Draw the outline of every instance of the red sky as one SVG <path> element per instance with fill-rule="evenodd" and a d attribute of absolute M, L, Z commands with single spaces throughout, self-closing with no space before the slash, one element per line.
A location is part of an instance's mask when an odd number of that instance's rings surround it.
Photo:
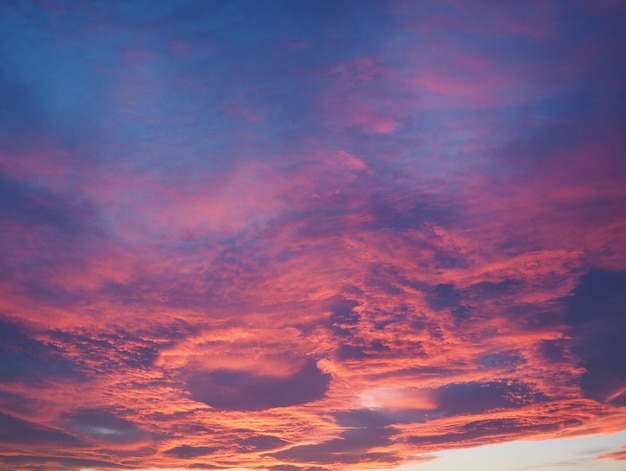
<path fill-rule="evenodd" d="M 526 438 L 541 440 L 626 430 L 626 307 L 625 4 L 618 1 L 458 2 L 279 1 L 89 2 L 7 1 L 0 21 L 0 467 L 9 471 L 176 468 L 185 469 L 247 468 L 272 471 L 373 469 L 431 460 L 435 452 Z M 624 449 L 597 453 L 600 460 L 624 460 Z"/>

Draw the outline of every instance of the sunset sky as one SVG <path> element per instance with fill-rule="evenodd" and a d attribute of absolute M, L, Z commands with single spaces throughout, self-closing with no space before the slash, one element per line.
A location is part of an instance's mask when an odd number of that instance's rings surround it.
<path fill-rule="evenodd" d="M 0 0 L 0 469 L 8 471 L 192 470 L 329 471 L 396 469 L 400 471 L 625 471 L 626 453 L 626 2 L 621 0 L 412 0 Z"/>

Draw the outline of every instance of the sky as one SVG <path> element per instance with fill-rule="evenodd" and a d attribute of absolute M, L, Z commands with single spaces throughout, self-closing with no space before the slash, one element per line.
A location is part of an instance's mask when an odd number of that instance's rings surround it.
<path fill-rule="evenodd" d="M 626 2 L 619 0 L 432 0 L 418 1 L 352 0 L 3 0 L 0 12 L 0 468 L 7 471 L 205 470 L 314 471 L 380 470 L 419 471 L 483 470 L 623 471 L 626 458 L 626 20 Z"/>

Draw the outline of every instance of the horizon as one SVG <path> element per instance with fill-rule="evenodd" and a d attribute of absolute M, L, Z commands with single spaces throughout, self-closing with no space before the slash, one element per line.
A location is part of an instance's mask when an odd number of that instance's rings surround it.
<path fill-rule="evenodd" d="M 7 471 L 216 470 L 302 471 L 449 471 L 456 469 L 623 471 L 626 446 L 626 2 L 608 0 L 498 1 L 214 0 L 121 1 L 6 0 L 0 18 L 0 468 Z"/>

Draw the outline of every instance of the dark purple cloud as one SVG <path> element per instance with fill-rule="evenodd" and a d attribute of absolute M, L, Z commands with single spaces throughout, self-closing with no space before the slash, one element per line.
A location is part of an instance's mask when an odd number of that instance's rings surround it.
<path fill-rule="evenodd" d="M 534 390 L 529 385 L 521 383 L 501 381 L 484 382 L 474 382 L 450 384 L 437 389 L 434 393 L 439 410 L 446 415 L 469 414 L 479 414 L 491 410 L 516 408 L 547 399 L 543 393 Z"/>
<path fill-rule="evenodd" d="M 458 291 L 452 284 L 438 284 L 432 288 L 429 297 L 429 302 L 432 309 L 439 310 L 457 306 L 461 299 L 460 293 Z"/>
<path fill-rule="evenodd" d="M 341 463 L 348 464 L 379 462 L 394 464 L 399 461 L 399 456 L 392 452 L 372 452 L 368 450 L 385 446 L 391 444 L 393 436 L 397 434 L 397 430 L 391 427 L 361 427 L 347 430 L 341 433 L 340 438 L 330 440 L 314 445 L 299 445 L 271 455 L 277 458 L 287 461 L 300 462 L 309 462 L 323 464 Z"/>
<path fill-rule="evenodd" d="M 597 270 L 588 273 L 582 277 L 579 284 L 569 297 L 565 298 L 565 319 L 572 335 L 572 351 L 580 360 L 586 371 L 581 378 L 581 386 L 586 396 L 599 401 L 621 406 L 625 405 L 624 393 L 620 393 L 626 386 L 626 366 L 623 360 L 626 356 L 626 344 L 622 335 L 626 329 L 626 272 L 603 271 Z"/>
<path fill-rule="evenodd" d="M 54 345 L 45 343 L 30 337 L 20 325 L 9 321 L 0 319 L 0 379 L 5 383 L 17 381 L 34 384 L 39 384 L 59 378 L 79 378 L 83 376 L 81 368 L 75 363 L 63 356 L 63 351 Z"/>
<path fill-rule="evenodd" d="M 193 398 L 214 408 L 224 410 L 255 411 L 301 404 L 322 399 L 328 388 L 330 380 L 330 375 L 323 373 L 313 360 L 308 360 L 299 371 L 287 377 L 261 375 L 252 371 L 226 370 L 218 370 L 210 372 L 193 372 L 188 381 L 188 388 Z"/>
<path fill-rule="evenodd" d="M 283 446 L 287 444 L 286 441 L 276 436 L 266 435 L 257 435 L 241 440 L 242 450 L 259 451 L 266 451 L 278 448 Z"/>
<path fill-rule="evenodd" d="M 530 425 L 525 421 L 517 419 L 504 418 L 506 419 L 495 419 L 471 421 L 464 424 L 456 428 L 450 429 L 439 435 L 415 435 L 408 437 L 408 442 L 420 446 L 424 446 L 451 443 L 455 443 L 465 446 L 471 446 L 477 443 L 488 443 L 500 436 L 515 436 L 521 433 L 533 430 L 546 432 L 560 429 L 561 424 L 536 424 Z"/>
<path fill-rule="evenodd" d="M 35 422 L 31 422 L 5 413 L 0 413 L 0 443 L 15 445 L 21 447 L 25 446 L 82 447 L 86 447 L 86 442 L 76 435 L 67 432 L 60 429 L 42 425 Z"/>
<path fill-rule="evenodd" d="M 197 447 L 186 445 L 181 445 L 163 452 L 167 455 L 183 459 L 196 458 L 202 456 L 210 455 L 219 449 L 218 448 L 212 447 L 207 447 L 203 446 Z"/>

